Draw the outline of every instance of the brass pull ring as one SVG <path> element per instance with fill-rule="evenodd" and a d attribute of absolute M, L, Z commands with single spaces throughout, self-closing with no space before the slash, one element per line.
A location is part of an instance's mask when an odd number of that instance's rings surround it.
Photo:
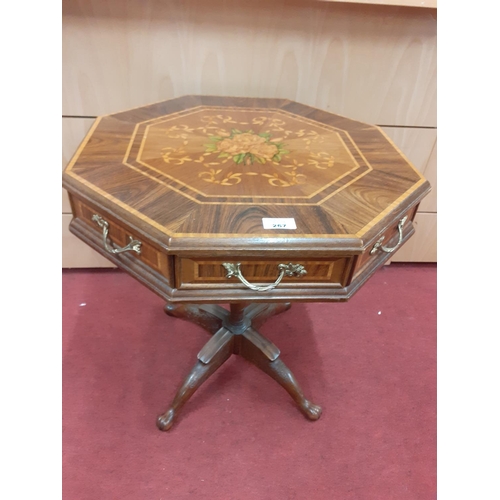
<path fill-rule="evenodd" d="M 399 234 L 399 238 L 397 243 L 394 247 L 390 248 L 383 246 L 382 243 L 386 236 L 382 236 L 374 245 L 370 252 L 370 255 L 374 253 L 379 249 L 387 253 L 392 253 L 398 248 L 402 241 L 403 237 L 403 227 L 405 223 L 409 216 L 406 216 L 400 220 L 397 227 Z"/>
<path fill-rule="evenodd" d="M 103 241 L 104 247 L 106 251 L 112 254 L 116 254 L 121 253 L 128 251 L 133 251 L 140 255 L 141 251 L 142 242 L 135 240 L 129 235 L 130 242 L 124 247 L 120 247 L 114 248 L 109 245 L 107 241 L 108 234 L 109 230 L 109 223 L 97 214 L 92 215 L 92 221 L 94 221 L 102 228 L 103 232 Z"/>
<path fill-rule="evenodd" d="M 252 290 L 262 292 L 272 290 L 280 283 L 284 276 L 296 276 L 300 277 L 308 273 L 302 265 L 289 263 L 287 264 L 280 263 L 277 267 L 280 272 L 278 277 L 274 283 L 266 286 L 257 286 L 247 281 L 242 274 L 240 268 L 241 263 L 224 263 L 222 264 L 227 271 L 226 278 L 236 277 L 246 286 Z"/>

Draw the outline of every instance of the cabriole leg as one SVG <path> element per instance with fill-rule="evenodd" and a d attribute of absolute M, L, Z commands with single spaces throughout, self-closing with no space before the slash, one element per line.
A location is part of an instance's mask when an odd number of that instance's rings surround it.
<path fill-rule="evenodd" d="M 224 319 L 229 313 L 223 308 L 217 305 L 209 305 L 181 304 L 170 303 L 166 305 L 164 310 L 167 315 L 192 322 L 200 326 L 212 334 L 215 334 L 221 327 Z"/>
<path fill-rule="evenodd" d="M 234 338 L 225 328 L 221 328 L 207 343 L 199 353 L 197 362 L 179 389 L 169 409 L 157 418 L 157 425 L 160 430 L 165 431 L 169 430 L 172 426 L 181 409 L 201 385 L 230 357 L 233 352 L 233 346 Z"/>
<path fill-rule="evenodd" d="M 295 377 L 288 367 L 279 358 L 279 351 L 274 344 L 261 335 L 252 328 L 248 328 L 243 334 L 239 354 L 265 372 L 282 386 L 290 395 L 296 403 L 303 414 L 310 420 L 317 420 L 321 415 L 322 411 L 321 407 L 310 402 L 304 395 Z"/>

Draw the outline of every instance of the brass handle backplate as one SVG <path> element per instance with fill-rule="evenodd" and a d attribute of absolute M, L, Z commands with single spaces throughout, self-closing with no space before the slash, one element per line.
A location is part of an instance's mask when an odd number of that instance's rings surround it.
<path fill-rule="evenodd" d="M 403 227 L 405 223 L 409 216 L 406 216 L 400 220 L 397 227 L 399 234 L 399 238 L 397 244 L 391 248 L 383 246 L 382 243 L 386 236 L 382 236 L 374 245 L 369 254 L 375 253 L 379 249 L 387 253 L 391 253 L 395 251 L 399 247 L 402 242 L 403 238 Z"/>
<path fill-rule="evenodd" d="M 116 254 L 125 252 L 129 251 L 133 251 L 140 255 L 141 249 L 142 242 L 135 240 L 129 235 L 130 242 L 124 247 L 120 247 L 114 248 L 109 245 L 107 241 L 109 229 L 109 223 L 99 215 L 95 214 L 92 217 L 92 221 L 94 221 L 102 228 L 103 232 L 103 241 L 104 247 L 106 251 L 112 254 Z"/>
<path fill-rule="evenodd" d="M 290 264 L 284 264 L 282 263 L 278 264 L 279 275 L 275 282 L 266 286 L 257 286 L 247 281 L 242 274 L 240 268 L 241 263 L 224 263 L 222 264 L 227 271 L 226 278 L 236 277 L 246 286 L 252 290 L 262 292 L 272 290 L 280 283 L 284 276 L 294 277 L 295 276 L 300 277 L 308 273 L 302 265 L 289 263 Z"/>

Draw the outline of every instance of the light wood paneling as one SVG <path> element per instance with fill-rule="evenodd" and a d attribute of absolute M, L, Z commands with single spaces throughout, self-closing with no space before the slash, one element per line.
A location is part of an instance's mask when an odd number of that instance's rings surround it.
<path fill-rule="evenodd" d="M 419 208 L 419 212 L 437 212 L 437 173 L 436 150 L 437 129 L 431 129 L 404 128 L 392 127 L 383 127 L 384 131 L 398 147 L 403 153 L 426 178 L 430 183 L 432 187 L 432 191 L 422 202 Z"/>
<path fill-rule="evenodd" d="M 94 121 L 94 119 L 82 118 L 71 118 L 62 118 L 62 170 L 66 167 L 69 162 Z M 62 189 L 62 213 L 71 213 L 71 209 L 66 190 Z"/>
<path fill-rule="evenodd" d="M 100 268 L 117 267 L 102 256 L 85 243 L 69 232 L 69 227 L 72 217 L 70 214 L 62 214 L 62 268 Z"/>
<path fill-rule="evenodd" d="M 429 8 L 437 8 L 437 0 L 323 0 L 321 1 L 334 2 L 356 3 L 367 4 L 385 5 L 402 6 L 412 7 Z"/>
<path fill-rule="evenodd" d="M 391 260 L 391 262 L 437 262 L 437 214 L 433 213 L 417 213 L 414 223 L 416 231 L 410 240 L 397 252 Z"/>
<path fill-rule="evenodd" d="M 186 94 L 201 94 L 287 98 L 374 124 L 435 126 L 436 120 L 436 11 L 432 9 L 411 9 L 400 7 L 291 0 L 263 1 L 188 0 L 184 1 L 122 0 L 64 0 L 63 5 L 63 111 L 65 115 L 95 115 L 106 114 Z"/>
<path fill-rule="evenodd" d="M 437 141 L 436 141 L 433 148 L 425 169 L 423 173 L 432 186 L 432 190 L 430 194 L 424 199 L 420 205 L 419 210 L 421 212 L 437 212 Z"/>

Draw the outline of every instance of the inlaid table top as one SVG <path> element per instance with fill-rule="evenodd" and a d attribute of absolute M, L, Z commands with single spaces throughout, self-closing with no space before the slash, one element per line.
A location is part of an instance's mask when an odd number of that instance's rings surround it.
<path fill-rule="evenodd" d="M 294 301 L 347 301 L 386 260 L 414 234 L 413 222 L 419 203 L 430 189 L 429 184 L 379 128 L 287 100 L 187 96 L 98 118 L 63 174 L 63 184 L 68 191 L 73 213 L 70 231 L 167 301 L 166 314 L 193 322 L 213 335 L 198 354 L 196 364 L 181 385 L 166 412 L 159 416 L 156 423 L 161 430 L 170 429 L 182 408 L 199 386 L 234 354 L 242 356 L 274 379 L 286 390 L 306 417 L 317 421 L 323 409 L 307 399 L 291 372 L 281 359 L 279 349 L 256 330 L 271 316 L 286 311 Z M 230 302 L 230 312 L 215 304 Z"/>
<path fill-rule="evenodd" d="M 66 171 L 66 182 L 97 198 L 103 205 L 126 211 L 130 218 L 148 224 L 158 240 L 172 248 L 199 244 L 195 240 L 203 237 L 202 248 L 219 247 L 222 239 L 237 239 L 244 248 L 256 237 L 278 239 L 284 247 L 295 247 L 298 239 L 314 239 L 315 243 L 330 249 L 348 246 L 362 247 L 371 230 L 378 225 L 405 201 L 416 200 L 428 191 L 429 185 L 380 128 L 286 100 L 188 96 L 98 118 Z M 262 218 L 294 218 L 297 230 L 263 229 Z"/>
<path fill-rule="evenodd" d="M 186 96 L 98 118 L 64 172 L 63 183 L 69 192 L 75 217 L 95 226 L 95 216 L 110 218 L 110 236 L 126 243 L 125 233 L 133 233 L 140 241 L 147 239 L 144 248 L 157 263 L 165 256 L 187 257 L 197 255 L 240 259 L 262 257 L 317 258 L 367 255 L 383 235 L 385 243 L 398 238 L 398 223 L 404 218 L 406 235 L 400 231 L 399 246 L 413 233 L 412 221 L 418 204 L 430 189 L 429 184 L 380 128 L 288 100 L 202 96 Z M 347 286 L 366 259 L 360 257 L 351 261 L 345 269 L 345 277 L 334 282 Z M 214 272 L 217 279 L 226 271 L 217 262 L 211 272 L 205 267 L 203 273 Z M 170 279 L 185 273 L 174 263 Z M 73 226 L 74 233 L 85 240 L 81 230 Z M 262 274 L 263 282 L 272 277 Z M 192 265 L 199 271 L 199 262 Z M 314 275 L 310 273 L 304 283 Z"/>

